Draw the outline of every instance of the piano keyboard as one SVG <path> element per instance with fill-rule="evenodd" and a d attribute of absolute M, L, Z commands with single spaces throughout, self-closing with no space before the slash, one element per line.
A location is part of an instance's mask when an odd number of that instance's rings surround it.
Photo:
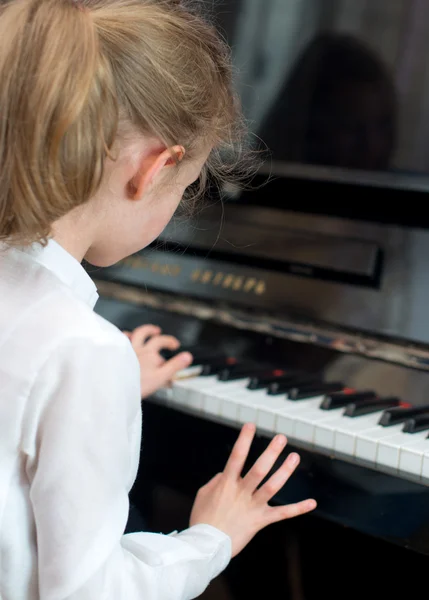
<path fill-rule="evenodd" d="M 161 390 L 155 395 L 157 401 L 204 418 L 224 423 L 239 428 L 246 422 L 255 423 L 261 435 L 271 437 L 278 433 L 284 434 L 293 445 L 314 451 L 405 479 L 429 485 L 429 406 L 413 407 L 397 398 L 380 398 L 374 392 L 349 389 L 340 382 L 323 382 L 317 374 L 299 373 L 226 359 L 199 358 L 195 356 L 194 365 L 180 373 L 170 388 Z"/>

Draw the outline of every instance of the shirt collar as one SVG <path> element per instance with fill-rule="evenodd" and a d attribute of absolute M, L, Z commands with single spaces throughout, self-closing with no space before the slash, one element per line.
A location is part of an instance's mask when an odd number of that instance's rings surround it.
<path fill-rule="evenodd" d="M 45 247 L 38 243 L 32 245 L 24 248 L 20 248 L 20 251 L 30 255 L 34 260 L 52 272 L 65 284 L 72 289 L 76 295 L 93 309 L 98 299 L 97 289 L 93 281 L 80 263 L 59 244 L 55 240 L 50 239 Z"/>

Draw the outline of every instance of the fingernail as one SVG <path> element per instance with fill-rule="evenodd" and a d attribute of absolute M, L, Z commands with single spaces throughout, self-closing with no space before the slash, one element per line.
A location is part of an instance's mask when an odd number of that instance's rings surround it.
<path fill-rule="evenodd" d="M 295 453 L 291 453 L 289 456 L 289 460 L 293 467 L 294 466 L 298 464 L 300 459 L 299 455 Z"/>
<path fill-rule="evenodd" d="M 308 501 L 308 506 L 309 510 L 314 510 L 317 506 L 317 502 L 313 499 L 312 499 Z"/>
<path fill-rule="evenodd" d="M 281 435 L 277 435 L 276 438 L 275 442 L 279 447 L 286 445 L 286 440 L 285 436 Z"/>
<path fill-rule="evenodd" d="M 185 352 L 180 355 L 180 359 L 183 364 L 188 365 L 192 362 L 193 358 L 193 357 L 189 352 Z"/>

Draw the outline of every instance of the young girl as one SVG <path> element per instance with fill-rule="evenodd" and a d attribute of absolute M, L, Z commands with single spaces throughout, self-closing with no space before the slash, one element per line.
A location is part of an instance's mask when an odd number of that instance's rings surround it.
<path fill-rule="evenodd" d="M 102 600 L 183 599 L 197 597 L 259 530 L 271 523 L 305 513 L 316 506 L 312 499 L 290 506 L 270 507 L 267 503 L 293 473 L 299 459 L 292 453 L 264 485 L 259 486 L 284 448 L 286 439 L 278 435 L 244 477 L 240 476 L 256 428 L 251 424 L 244 426 L 225 468 L 197 493 L 188 530 L 166 536 L 146 533 L 123 535 L 128 513 L 128 495 L 136 474 L 140 448 L 140 400 L 190 363 L 191 357 L 181 353 L 173 362 L 160 364 L 159 349 L 176 343 L 146 329 L 139 342 L 151 337 L 143 352 L 135 352 L 127 336 L 92 311 L 98 293 L 80 263 L 84 257 L 94 266 L 108 266 L 146 246 L 158 236 L 175 211 L 186 188 L 209 170 L 215 172 L 219 147 L 233 140 L 236 115 L 227 52 L 211 27 L 172 0 L 90 0 L 78 4 L 69 0 L 13 0 L 3 5 L 0 15 L 0 240 L 0 596 L 2 600 Z"/>

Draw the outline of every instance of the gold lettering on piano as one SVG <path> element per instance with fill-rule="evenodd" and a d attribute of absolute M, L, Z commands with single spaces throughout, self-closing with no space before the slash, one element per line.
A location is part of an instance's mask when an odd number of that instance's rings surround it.
<path fill-rule="evenodd" d="M 246 277 L 242 275 L 238 275 L 205 269 L 194 269 L 190 276 L 192 281 L 208 285 L 221 286 L 226 289 L 230 289 L 248 294 L 262 295 L 266 293 L 267 287 L 264 280 L 253 277 Z M 175 264 L 161 263 L 157 261 L 152 261 L 148 258 L 139 255 L 135 255 L 123 259 L 120 264 L 126 267 L 139 270 L 147 270 L 159 275 L 170 277 L 178 277 L 182 271 L 182 266 Z"/>
<path fill-rule="evenodd" d="M 201 282 L 204 283 L 209 283 L 212 277 L 213 273 L 214 272 L 207 270 L 209 271 L 204 271 L 201 277 Z"/>
<path fill-rule="evenodd" d="M 222 287 L 227 288 L 231 287 L 233 283 L 234 279 L 234 275 L 228 274 L 223 281 L 222 286 Z"/>
<path fill-rule="evenodd" d="M 133 269 L 140 270 L 149 270 L 154 273 L 160 273 L 161 275 L 168 276 L 177 277 L 180 273 L 182 269 L 180 265 L 174 265 L 166 263 L 163 264 L 156 261 L 154 262 L 147 258 L 138 255 L 134 255 L 126 258 L 122 260 L 120 264 Z"/>
<path fill-rule="evenodd" d="M 253 291 L 258 282 L 255 278 L 252 277 L 247 279 L 244 285 L 244 291 L 248 293 L 249 292 Z"/>
<path fill-rule="evenodd" d="M 255 294 L 260 295 L 261 295 L 265 294 L 266 290 L 266 285 L 265 281 L 261 280 L 256 284 L 255 289 Z"/>
<path fill-rule="evenodd" d="M 221 272 L 218 272 L 215 276 L 212 282 L 212 284 L 216 286 L 220 284 L 224 276 L 225 275 Z"/>
<path fill-rule="evenodd" d="M 211 270 L 206 270 L 196 269 L 191 273 L 190 277 L 193 282 L 205 284 L 210 284 L 214 286 L 221 286 L 226 289 L 231 289 L 235 291 L 240 291 L 246 293 L 251 293 L 257 295 L 262 295 L 266 293 L 267 288 L 266 283 L 264 280 L 253 277 L 246 277 L 242 275 L 226 274 L 222 272 L 214 272 Z"/>
<path fill-rule="evenodd" d="M 233 284 L 232 286 L 235 291 L 239 291 L 242 287 L 244 279 L 244 277 L 242 276 L 236 276 L 233 282 Z"/>
<path fill-rule="evenodd" d="M 148 268 L 149 264 L 148 260 L 142 257 L 138 256 L 132 256 L 123 260 L 122 263 L 123 264 L 130 267 L 134 269 L 144 269 Z"/>
<path fill-rule="evenodd" d="M 173 265 L 165 264 L 167 265 L 162 265 L 160 266 L 160 270 L 161 274 L 169 276 L 177 277 L 179 275 L 181 271 L 181 267 L 178 265 Z"/>

